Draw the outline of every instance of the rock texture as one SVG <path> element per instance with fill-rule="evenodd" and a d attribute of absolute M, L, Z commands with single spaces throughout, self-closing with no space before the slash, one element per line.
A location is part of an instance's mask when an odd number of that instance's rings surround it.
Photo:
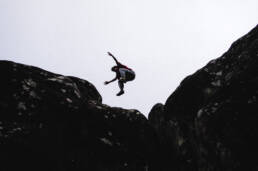
<path fill-rule="evenodd" d="M 101 96 L 93 85 L 87 81 L 78 78 L 56 74 L 34 67 L 7 61 L 0 61 L 0 171 L 24 170 L 29 171 L 44 171 L 48 170 L 59 171 L 80 171 L 84 170 L 95 171 L 241 171 L 245 170 L 252 171 L 258 170 L 258 160 L 256 156 L 258 152 L 258 59 L 258 26 L 235 42 L 225 54 L 210 62 L 206 66 L 184 79 L 179 86 L 167 100 L 165 104 L 158 103 L 151 110 L 148 120 L 138 111 L 112 107 L 102 104 Z"/>
<path fill-rule="evenodd" d="M 0 171 L 7 171 L 21 170 L 32 171 L 44 171 L 48 170 L 59 171 L 73 171 L 80 170 L 101 171 L 140 170 L 138 171 L 152 170 L 156 170 L 155 163 L 157 144 L 155 133 L 145 117 L 138 110 L 127 110 L 120 108 L 110 107 L 101 103 L 102 99 L 95 87 L 90 83 L 84 80 L 78 78 L 54 74 L 35 67 L 23 65 L 8 61 L 0 61 L 0 76 L 1 80 L 0 89 Z"/>
<path fill-rule="evenodd" d="M 162 108 L 157 107 L 153 109 L 149 115 L 150 123 L 154 124 L 155 128 L 162 139 L 162 153 L 169 153 L 169 158 L 165 156 L 163 160 L 166 164 L 167 170 L 216 171 L 258 170 L 258 160 L 256 156 L 258 153 L 258 105 L 257 101 L 258 97 L 258 25 L 246 35 L 234 42 L 228 51 L 219 58 L 213 60 L 200 70 L 184 79 L 176 90 L 167 100 L 165 104 Z"/>

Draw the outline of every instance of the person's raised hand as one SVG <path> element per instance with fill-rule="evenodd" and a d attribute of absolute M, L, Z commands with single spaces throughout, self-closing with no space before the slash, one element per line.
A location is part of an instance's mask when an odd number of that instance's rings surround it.
<path fill-rule="evenodd" d="M 109 51 L 108 54 L 109 56 L 113 56 Z"/>

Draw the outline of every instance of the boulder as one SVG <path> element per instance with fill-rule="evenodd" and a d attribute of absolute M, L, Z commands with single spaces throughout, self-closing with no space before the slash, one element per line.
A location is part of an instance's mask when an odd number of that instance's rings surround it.
<path fill-rule="evenodd" d="M 30 171 L 44 171 L 48 170 L 59 171 L 78 170 L 104 171 L 137 170 L 141 171 L 150 170 L 155 170 L 156 152 L 158 142 L 154 130 L 150 125 L 144 115 L 137 110 L 112 107 L 102 104 L 102 98 L 95 87 L 90 82 L 74 77 L 61 75 L 49 72 L 39 68 L 16 63 L 9 61 L 0 61 L 0 75 L 1 79 L 0 90 L 0 168 L 4 171 L 23 170 Z"/>
<path fill-rule="evenodd" d="M 257 101 L 258 97 L 258 25 L 253 30 L 233 43 L 229 50 L 220 57 L 211 61 L 205 66 L 193 74 L 185 78 L 178 87 L 167 100 L 161 113 L 155 113 L 155 116 L 160 116 L 165 120 L 159 126 L 155 124 L 152 126 L 159 130 L 158 135 L 163 138 L 162 153 L 170 153 L 170 158 L 165 158 L 162 160 L 167 160 L 167 169 L 201 171 L 215 171 L 258 170 L 258 159 L 255 157 L 258 152 L 258 114 L 258 105 Z M 168 135 L 163 133 L 168 131 Z"/>

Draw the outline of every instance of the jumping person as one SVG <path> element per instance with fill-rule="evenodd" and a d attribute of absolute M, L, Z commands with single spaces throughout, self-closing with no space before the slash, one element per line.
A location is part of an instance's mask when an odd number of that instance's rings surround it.
<path fill-rule="evenodd" d="M 117 65 L 112 67 L 111 70 L 112 71 L 116 73 L 116 77 L 110 81 L 105 81 L 104 84 L 106 85 L 112 82 L 117 80 L 118 78 L 118 83 L 120 90 L 120 91 L 118 94 L 117 92 L 117 96 L 119 96 L 123 94 L 124 94 L 124 83 L 128 82 L 126 81 L 131 81 L 135 79 L 135 72 L 131 69 L 117 61 L 117 59 L 109 52 L 108 51 L 108 55 L 112 57 L 115 61 Z"/>

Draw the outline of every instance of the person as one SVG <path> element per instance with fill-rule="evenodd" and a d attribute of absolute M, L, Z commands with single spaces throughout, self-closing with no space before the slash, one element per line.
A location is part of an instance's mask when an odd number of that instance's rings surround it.
<path fill-rule="evenodd" d="M 118 80 L 118 84 L 120 89 L 120 92 L 117 93 L 117 96 L 124 94 L 124 85 L 127 81 L 131 81 L 135 79 L 135 72 L 130 68 L 124 65 L 119 62 L 118 61 L 114 56 L 114 55 L 109 52 L 108 51 L 108 55 L 112 57 L 116 63 L 116 66 L 113 66 L 110 70 L 116 73 L 116 77 L 113 79 L 109 81 L 105 81 L 104 84 L 106 85 L 117 80 Z"/>

